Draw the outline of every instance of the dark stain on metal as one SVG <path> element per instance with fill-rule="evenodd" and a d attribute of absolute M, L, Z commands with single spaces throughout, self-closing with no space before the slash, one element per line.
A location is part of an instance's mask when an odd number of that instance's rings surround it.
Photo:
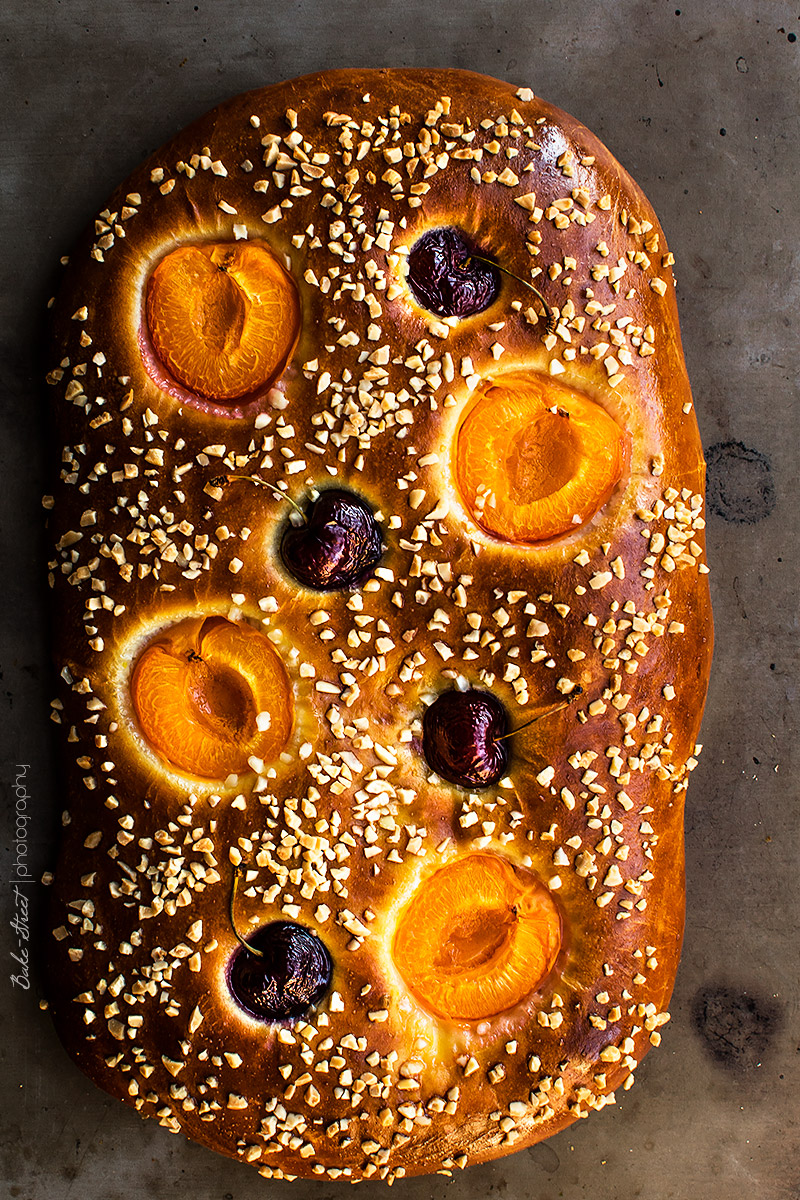
<path fill-rule="evenodd" d="M 729 987 L 712 985 L 698 990 L 692 1005 L 693 1023 L 707 1050 L 716 1064 L 725 1069 L 738 1072 L 746 1072 L 759 1066 L 781 1024 L 782 1008 L 772 999 Z"/>
<path fill-rule="evenodd" d="M 732 588 L 740 609 L 741 615 L 744 620 L 747 620 L 747 613 L 743 602 L 739 592 L 739 578 L 738 575 L 733 577 Z"/>
<path fill-rule="evenodd" d="M 540 1167 L 549 1173 L 553 1173 L 560 1167 L 560 1160 L 559 1156 L 551 1146 L 545 1143 L 539 1143 L 530 1149 L 528 1153 L 531 1159 Z"/>
<path fill-rule="evenodd" d="M 766 455 L 737 441 L 716 443 L 706 453 L 707 473 L 707 500 L 710 511 L 729 523 L 740 524 L 754 524 L 770 516 L 775 506 L 776 497 L 770 460 Z"/>

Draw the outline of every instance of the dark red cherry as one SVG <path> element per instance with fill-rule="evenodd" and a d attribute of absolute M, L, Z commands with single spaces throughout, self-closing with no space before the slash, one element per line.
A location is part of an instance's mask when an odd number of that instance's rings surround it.
<path fill-rule="evenodd" d="M 415 243 L 408 257 L 407 279 L 414 296 L 421 305 L 440 316 L 468 317 L 486 309 L 494 302 L 500 287 L 500 274 L 494 266 L 469 256 L 476 254 L 486 257 L 485 252 L 472 244 L 460 230 L 452 227 L 441 227 L 427 232 Z"/>
<path fill-rule="evenodd" d="M 261 956 L 252 953 L 243 945 L 233 954 L 228 971 L 228 982 L 230 990 L 238 1004 L 254 1017 L 267 1021 L 278 1021 L 302 1017 L 320 1000 L 329 987 L 332 973 L 332 962 L 326 946 L 313 932 L 301 925 L 286 921 L 276 921 L 261 927 L 248 940 L 247 945 L 261 951 Z"/>
<path fill-rule="evenodd" d="M 300 526 L 290 526 L 282 538 L 281 556 L 288 571 L 297 581 L 312 589 L 326 591 L 354 586 L 363 581 L 380 559 L 382 551 L 381 534 L 370 508 L 362 499 L 341 489 L 331 489 L 321 493 L 307 510 L 305 523 Z"/>
<path fill-rule="evenodd" d="M 427 709 L 423 718 L 423 753 L 428 764 L 440 777 L 463 787 L 480 788 L 494 785 L 505 773 L 508 761 L 507 741 L 500 740 L 507 732 L 507 716 L 502 704 L 493 694 L 471 689 L 464 692 L 448 691 L 441 694 Z"/>

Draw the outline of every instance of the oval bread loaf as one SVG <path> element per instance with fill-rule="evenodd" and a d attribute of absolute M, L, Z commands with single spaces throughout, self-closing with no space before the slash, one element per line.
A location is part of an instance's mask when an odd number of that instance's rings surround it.
<path fill-rule="evenodd" d="M 680 951 L 684 912 L 682 809 L 707 685 L 712 638 L 704 549 L 704 465 L 679 336 L 671 256 L 650 203 L 608 151 L 580 124 L 524 89 L 462 71 L 342 70 L 310 76 L 231 99 L 174 138 L 116 191 L 72 254 L 55 306 L 50 387 L 58 456 L 49 520 L 59 693 L 52 710 L 62 743 L 66 814 L 48 933 L 51 1010 L 66 1048 L 93 1081 L 146 1116 L 272 1177 L 387 1178 L 454 1169 L 523 1148 L 611 1102 L 661 1035 Z"/>

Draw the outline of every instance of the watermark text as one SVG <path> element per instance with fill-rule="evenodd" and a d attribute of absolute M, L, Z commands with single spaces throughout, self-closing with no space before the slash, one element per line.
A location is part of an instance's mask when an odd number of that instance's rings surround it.
<path fill-rule="evenodd" d="M 15 797 L 15 829 L 10 881 L 12 890 L 14 910 L 10 923 L 17 940 L 16 951 L 11 951 L 12 967 L 11 984 L 26 991 L 30 988 L 30 932 L 29 901 L 22 885 L 34 882 L 28 859 L 28 828 L 31 817 L 28 811 L 30 797 L 27 781 L 30 763 L 17 764 L 14 789 Z"/>

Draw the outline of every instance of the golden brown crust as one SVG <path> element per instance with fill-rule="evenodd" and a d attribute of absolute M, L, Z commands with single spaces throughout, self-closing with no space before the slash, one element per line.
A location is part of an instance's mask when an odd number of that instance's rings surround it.
<path fill-rule="evenodd" d="M 670 256 L 653 210 L 629 176 L 585 127 L 522 89 L 464 71 L 328 71 L 233 99 L 194 124 L 131 175 L 75 250 L 54 310 L 53 410 L 60 460 L 50 525 L 56 549 L 51 564 L 61 688 L 53 712 L 63 737 L 68 819 L 56 874 L 50 958 L 51 1005 L 62 1040 L 94 1082 L 163 1124 L 272 1175 L 397 1176 L 466 1165 L 529 1145 L 609 1101 L 660 1036 L 680 951 L 684 906 L 682 808 L 704 701 L 712 643 L 703 536 L 704 466 L 680 342 Z M 601 403 L 631 435 L 631 464 L 615 495 L 591 523 L 544 547 L 516 547 L 488 537 L 468 516 L 452 477 L 450 446 L 459 420 L 484 381 L 518 370 L 547 373 Z M 303 320 L 298 347 L 278 387 L 231 418 L 160 390 L 141 363 L 143 287 L 156 262 L 181 241 L 246 237 L 285 255 L 300 292 Z M 290 754 L 272 769 L 215 786 L 169 771 L 137 735 L 127 690 L 133 655 L 151 631 L 198 612 L 263 623 L 288 664 L 298 716 Z M 434 1019 L 409 994 L 390 957 L 393 921 L 418 881 L 446 861 L 480 847 L 529 866 L 555 893 L 565 921 L 565 949 L 541 991 L 501 1017 L 469 1024 Z M 224 966 L 237 943 L 226 915 L 233 860 L 250 869 L 240 901 L 243 925 L 287 915 L 319 931 L 335 961 L 332 989 L 308 1019 L 288 1028 L 253 1021 L 229 997 Z M 330 481 L 353 489 L 380 511 L 386 551 L 374 580 L 356 592 L 319 594 L 297 587 L 275 553 L 287 506 L 247 481 L 214 486 L 220 472 L 259 475 L 300 500 Z M 580 699 L 516 737 L 507 779 L 479 795 L 430 779 L 418 745 L 422 700 L 460 678 L 499 695 L 516 724 L 580 684 Z M 416 305 L 404 281 L 405 252 L 428 227 L 460 225 L 517 277 L 532 276 L 559 318 L 548 336 L 532 293 L 508 275 L 490 310 L 449 326 Z"/>

